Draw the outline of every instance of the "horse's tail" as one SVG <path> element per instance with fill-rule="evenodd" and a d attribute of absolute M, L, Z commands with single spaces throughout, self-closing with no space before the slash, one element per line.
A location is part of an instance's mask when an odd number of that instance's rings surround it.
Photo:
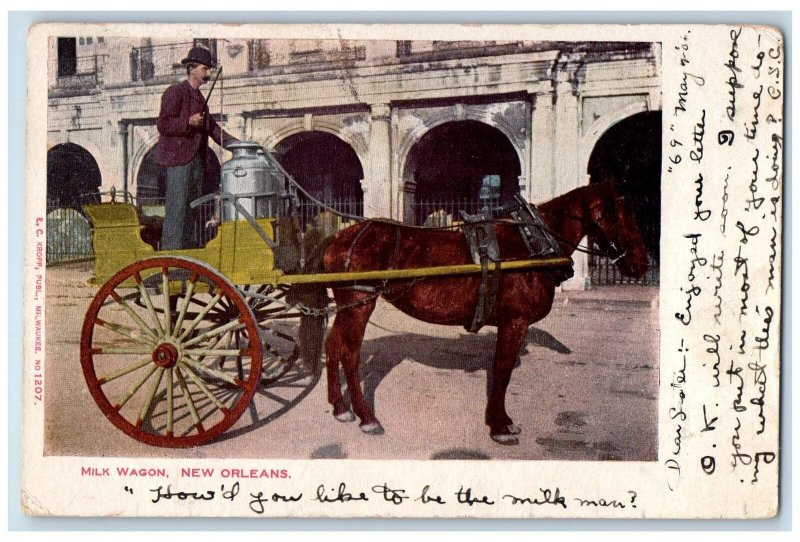
<path fill-rule="evenodd" d="M 299 354 L 306 367 L 316 373 L 319 368 L 319 363 L 321 358 L 328 317 L 326 311 L 329 301 L 326 285 L 319 283 L 297 284 L 292 287 L 287 297 L 287 301 L 300 307 L 302 313 L 298 335 Z M 323 237 L 319 230 L 312 228 L 304 234 L 303 240 L 305 259 L 302 274 L 312 274 L 324 272 L 323 259 L 325 251 L 333 236 Z"/>

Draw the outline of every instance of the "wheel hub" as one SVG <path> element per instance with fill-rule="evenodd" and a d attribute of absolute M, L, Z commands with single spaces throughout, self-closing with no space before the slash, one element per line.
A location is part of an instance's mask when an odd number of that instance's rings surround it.
<path fill-rule="evenodd" d="M 168 343 L 163 343 L 156 347 L 152 354 L 153 362 L 160 367 L 167 369 L 173 368 L 178 363 L 180 356 L 179 352 L 175 345 Z"/>

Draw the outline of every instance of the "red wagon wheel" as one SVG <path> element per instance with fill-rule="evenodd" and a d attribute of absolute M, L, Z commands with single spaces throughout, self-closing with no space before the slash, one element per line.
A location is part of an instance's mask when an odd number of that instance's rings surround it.
<path fill-rule="evenodd" d="M 151 445 L 176 448 L 194 446 L 209 442 L 233 426 L 251 402 L 260 381 L 262 354 L 258 326 L 250 309 L 240 293 L 228 280 L 202 262 L 181 257 L 157 257 L 137 262 L 120 271 L 101 287 L 87 311 L 81 335 L 81 364 L 90 392 L 103 413 L 113 424 L 132 438 Z"/>

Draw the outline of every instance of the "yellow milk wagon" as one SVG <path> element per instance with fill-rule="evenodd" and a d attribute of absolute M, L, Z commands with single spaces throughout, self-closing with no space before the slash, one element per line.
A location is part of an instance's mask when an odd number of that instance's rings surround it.
<path fill-rule="evenodd" d="M 155 446 L 185 447 L 205 444 L 229 430 L 245 412 L 259 389 L 276 384 L 290 370 L 315 376 L 328 307 L 327 295 L 319 298 L 320 285 L 348 283 L 354 285 L 414 277 L 480 273 L 482 265 L 472 265 L 349 273 L 302 273 L 305 258 L 319 246 L 320 231 L 302 234 L 295 216 L 296 184 L 259 145 L 243 141 L 223 168 L 222 195 L 203 198 L 216 200 L 221 217 L 216 236 L 200 249 L 158 251 L 142 240 L 138 208 L 126 202 L 111 201 L 83 207 L 92 222 L 95 272 L 92 280 L 99 288 L 85 315 L 81 337 L 81 363 L 89 390 L 103 413 L 115 426 L 136 440 Z M 570 258 L 503 263 L 504 270 L 572 264 Z M 315 294 L 305 291 L 302 284 L 313 284 Z"/>

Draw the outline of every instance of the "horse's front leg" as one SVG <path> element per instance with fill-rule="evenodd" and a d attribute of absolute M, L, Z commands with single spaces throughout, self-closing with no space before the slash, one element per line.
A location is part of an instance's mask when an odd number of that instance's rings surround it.
<path fill-rule="evenodd" d="M 490 390 L 485 419 L 487 425 L 489 425 L 491 438 L 500 444 L 513 445 L 518 444 L 519 440 L 515 435 L 520 433 L 520 429 L 516 426 L 506 412 L 505 405 L 506 392 L 514 366 L 525 338 L 528 327 L 528 322 L 524 317 L 503 322 L 498 327 L 496 350 L 495 356 L 490 377 Z"/>
<path fill-rule="evenodd" d="M 359 370 L 361 348 L 367 324 L 377 301 L 373 299 L 362 304 L 349 307 L 337 314 L 326 344 L 329 402 L 333 405 L 335 417 L 341 421 L 352 419 L 342 397 L 337 367 L 341 363 L 350 396 L 353 411 L 361 420 L 361 428 L 364 432 L 372 434 L 382 434 L 383 430 L 379 422 L 367 404 L 361 389 Z M 345 291 L 333 292 L 338 306 L 346 306 L 365 298 L 367 294 Z"/>

